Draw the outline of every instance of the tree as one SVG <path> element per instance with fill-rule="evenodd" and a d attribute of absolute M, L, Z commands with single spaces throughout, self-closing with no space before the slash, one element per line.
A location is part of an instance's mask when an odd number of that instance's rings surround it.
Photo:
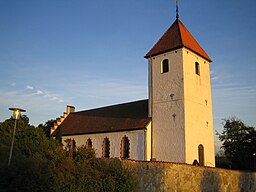
<path fill-rule="evenodd" d="M 224 150 L 220 150 L 215 156 L 215 163 L 216 167 L 221 168 L 223 168 L 230 169 L 231 163 L 225 155 L 225 154 Z"/>
<path fill-rule="evenodd" d="M 51 127 L 53 127 L 55 122 L 55 120 L 49 120 L 43 124 L 39 124 L 38 127 L 38 128 L 42 129 L 47 137 L 50 138 L 51 134 L 50 130 L 51 132 Z"/>
<path fill-rule="evenodd" d="M 0 155 L 1 159 L 0 164 L 0 189 L 4 191 L 31 191 L 32 188 L 35 191 L 47 191 L 50 186 L 47 177 L 48 168 L 47 165 L 51 155 L 49 150 L 54 146 L 50 143 L 53 141 L 48 140 L 45 136 L 42 130 L 34 127 L 29 124 L 29 118 L 23 114 L 17 122 L 17 126 L 14 143 L 12 160 L 9 168 L 7 168 L 7 164 L 10 148 L 11 141 L 14 125 L 14 119 L 12 118 L 5 120 L 0 126 Z"/>
<path fill-rule="evenodd" d="M 2 123 L 0 125 L 0 143 L 3 144 L 10 146 L 11 142 L 12 135 L 14 127 L 15 120 L 11 117 L 11 118 L 6 120 Z M 34 127 L 29 124 L 29 118 L 25 115 L 21 115 L 21 117 L 18 121 L 17 119 L 17 133 L 19 130 L 23 130 L 29 127 Z"/>
<path fill-rule="evenodd" d="M 7 162 L 10 149 L 11 137 L 13 131 L 14 119 L 11 118 L 7 120 L 0 125 L 0 191 L 64 191 L 68 192 L 75 191 L 79 192 L 82 191 L 94 192 L 103 191 L 134 191 L 136 184 L 132 174 L 129 170 L 124 167 L 119 159 L 98 159 L 95 155 L 95 151 L 91 148 L 88 149 L 84 146 L 76 147 L 74 142 L 70 139 L 69 139 L 65 148 L 58 143 L 57 139 L 45 137 L 43 130 L 30 125 L 28 117 L 23 116 L 16 122 L 18 123 L 13 152 L 13 157 L 9 169 L 7 166 Z"/>
<path fill-rule="evenodd" d="M 222 133 L 218 133 L 216 134 L 220 137 L 219 138 L 223 143 L 221 148 L 223 148 L 225 152 L 225 155 L 230 162 L 231 164 L 231 168 L 234 169 L 241 169 L 246 170 L 253 169 L 254 165 L 253 153 L 255 153 L 256 151 L 256 128 L 252 127 L 246 125 L 240 120 L 234 117 L 233 118 L 227 119 L 224 120 L 224 128 Z"/>
<path fill-rule="evenodd" d="M 62 130 L 61 126 L 58 126 L 56 130 L 56 140 L 57 140 L 59 144 L 62 144 Z"/>

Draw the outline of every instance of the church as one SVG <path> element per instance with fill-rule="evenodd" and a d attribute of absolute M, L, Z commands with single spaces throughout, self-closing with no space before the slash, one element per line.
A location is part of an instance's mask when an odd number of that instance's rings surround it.
<path fill-rule="evenodd" d="M 197 162 L 202 166 L 215 166 L 213 115 L 212 110 L 211 84 L 210 79 L 210 67 L 211 59 L 180 20 L 177 10 L 176 20 L 149 51 L 145 56 L 148 63 L 148 86 L 149 98 L 147 99 L 87 110 L 75 112 L 75 107 L 71 106 L 67 106 L 66 112 L 59 118 L 51 129 L 51 134 L 56 134 L 56 130 L 59 126 L 62 136 L 62 142 L 66 139 L 72 139 L 76 146 L 85 146 L 95 149 L 97 157 L 110 158 L 118 157 L 122 159 L 130 159 L 150 161 L 163 161 L 192 164 L 193 162 Z"/>

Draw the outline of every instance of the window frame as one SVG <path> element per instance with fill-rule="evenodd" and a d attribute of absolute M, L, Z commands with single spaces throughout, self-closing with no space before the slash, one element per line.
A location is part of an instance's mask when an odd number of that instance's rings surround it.
<path fill-rule="evenodd" d="M 130 156 L 130 141 L 129 139 L 126 135 L 122 138 L 121 143 L 121 149 L 120 153 L 121 159 L 128 159 Z"/>
<path fill-rule="evenodd" d="M 108 137 L 105 137 L 103 141 L 102 150 L 102 157 L 105 158 L 110 158 L 110 141 Z"/>
<path fill-rule="evenodd" d="M 199 76 L 200 76 L 200 64 L 197 62 L 195 62 L 195 74 Z"/>
<path fill-rule="evenodd" d="M 169 60 L 168 59 L 164 59 L 161 64 L 161 72 L 162 74 L 170 72 L 169 71 Z"/>
<path fill-rule="evenodd" d="M 91 138 L 88 138 L 86 141 L 86 148 L 91 149 L 92 147 L 92 142 Z"/>

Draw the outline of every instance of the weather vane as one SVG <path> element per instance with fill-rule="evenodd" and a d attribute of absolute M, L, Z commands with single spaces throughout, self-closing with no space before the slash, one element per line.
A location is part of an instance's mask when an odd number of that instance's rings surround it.
<path fill-rule="evenodd" d="M 178 5 L 178 1 L 180 0 L 176 0 L 176 19 L 179 19 L 179 14 Z"/>

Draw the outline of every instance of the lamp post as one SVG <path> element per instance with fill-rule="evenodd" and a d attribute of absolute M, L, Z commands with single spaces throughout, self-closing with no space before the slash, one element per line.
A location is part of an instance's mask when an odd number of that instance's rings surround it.
<path fill-rule="evenodd" d="M 17 121 L 20 117 L 20 113 L 22 112 L 26 112 L 26 110 L 18 108 L 9 108 L 9 110 L 13 111 L 13 117 L 15 120 L 14 130 L 13 133 L 11 146 L 10 151 L 8 162 L 8 168 L 9 168 L 11 161 L 13 148 L 15 136 L 16 127 L 17 125 Z"/>
<path fill-rule="evenodd" d="M 255 171 L 256 169 L 256 153 L 253 153 L 253 167 Z"/>

